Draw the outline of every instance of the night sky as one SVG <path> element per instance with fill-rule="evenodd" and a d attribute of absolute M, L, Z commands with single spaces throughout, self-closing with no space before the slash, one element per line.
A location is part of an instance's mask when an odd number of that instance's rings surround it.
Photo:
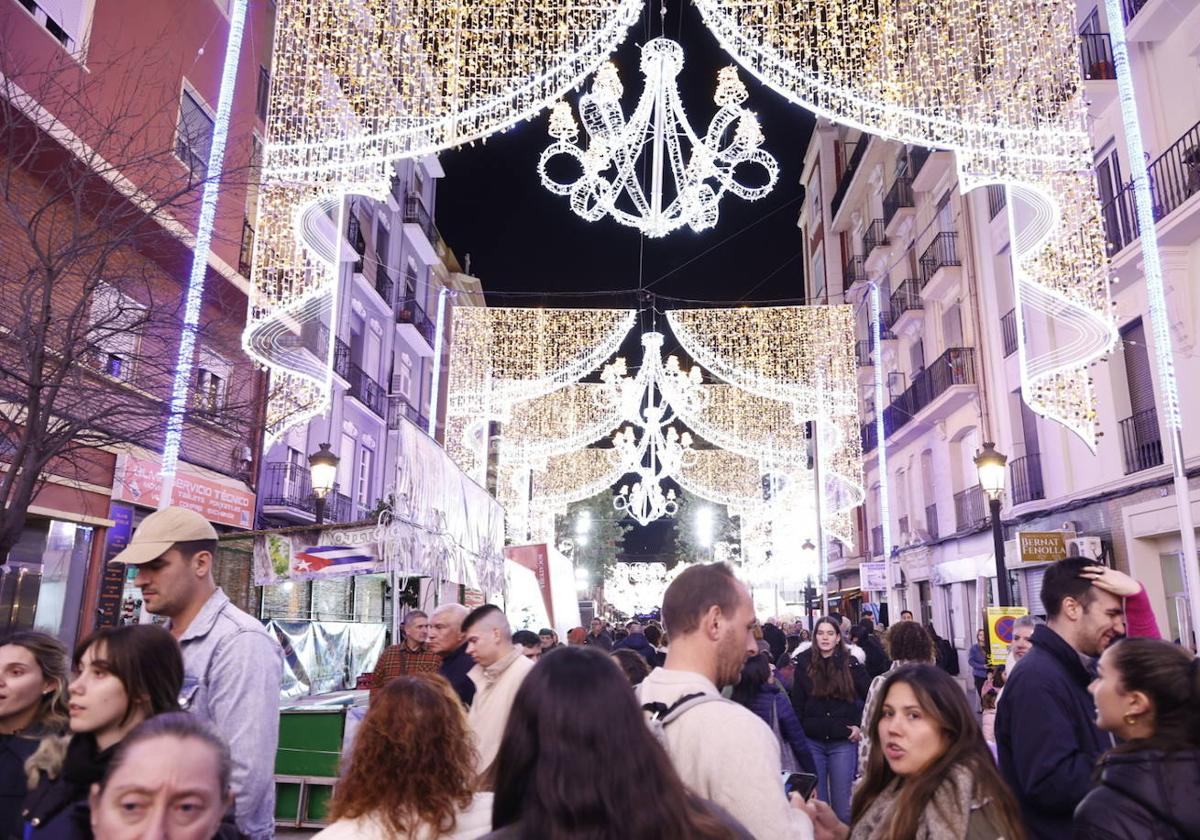
<path fill-rule="evenodd" d="M 472 274 L 480 279 L 491 306 L 636 306 L 634 294 L 594 299 L 567 298 L 560 295 L 601 290 L 633 290 L 639 286 L 639 263 L 644 286 L 661 296 L 709 301 L 770 301 L 799 298 L 802 287 L 801 238 L 795 225 L 804 192 L 799 184 L 804 153 L 814 122 L 814 116 L 738 71 L 750 94 L 745 106 L 758 114 L 765 138 L 763 146 L 781 165 L 776 188 L 755 203 L 728 196 L 721 202 L 718 225 L 699 234 L 685 227 L 662 239 L 642 239 L 638 231 L 605 218 L 592 224 L 571 213 L 568 199 L 543 189 L 536 170 L 539 153 L 553 141 L 547 133 L 548 112 L 488 141 L 440 155 L 446 176 L 438 185 L 437 219 L 440 230 L 462 263 L 469 253 Z M 686 61 L 678 81 L 685 110 L 697 133 L 702 135 L 717 107 L 712 101 L 718 69 L 733 63 L 690 6 L 684 8 L 680 38 L 680 0 L 669 2 L 665 33 L 682 44 Z M 638 68 L 640 46 L 648 40 L 644 14 L 614 56 L 625 92 L 622 102 L 627 115 L 641 93 L 643 79 Z M 660 35 L 656 3 L 650 38 Z M 663 299 L 660 308 L 688 305 Z M 577 116 L 577 94 L 568 98 Z"/>
<path fill-rule="evenodd" d="M 765 138 L 762 145 L 781 165 L 776 188 L 755 203 L 728 196 L 721 202 L 718 225 L 699 234 L 685 227 L 661 239 L 643 239 L 638 231 L 605 218 L 591 224 L 571 212 L 568 199 L 543 189 L 536 170 L 539 153 L 553 141 L 547 133 L 548 112 L 501 135 L 439 156 L 446 174 L 438 185 L 437 220 L 440 231 L 463 264 L 470 256 L 470 273 L 480 279 L 490 306 L 637 307 L 639 285 L 660 296 L 655 302 L 659 310 L 695 306 L 699 302 L 800 302 L 803 275 L 801 238 L 795 222 L 802 206 L 801 167 L 815 117 L 738 71 L 750 94 L 744 106 L 757 113 Z M 718 69 L 732 63 L 693 9 L 670 2 L 664 31 L 684 46 L 685 64 L 678 81 L 684 109 L 696 133 L 702 136 L 717 107 L 712 101 Z M 614 56 L 625 91 L 622 104 L 627 115 L 641 94 L 643 78 L 638 68 L 641 45 L 660 34 L 657 3 L 649 35 L 644 14 Z M 647 555 L 669 550 L 673 522 L 661 520 L 626 536 L 626 555 Z M 641 354 L 638 337 L 632 335 L 621 350 L 634 368 Z M 578 118 L 577 93 L 567 97 Z M 645 313 L 642 328 L 650 328 L 650 315 Z M 579 295 L 612 290 L 614 295 Z M 674 350 L 669 334 L 665 352 Z"/>

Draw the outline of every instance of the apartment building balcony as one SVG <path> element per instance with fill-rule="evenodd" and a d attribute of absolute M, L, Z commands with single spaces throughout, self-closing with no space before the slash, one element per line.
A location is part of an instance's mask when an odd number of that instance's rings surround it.
<path fill-rule="evenodd" d="M 925 516 L 926 530 L 928 534 L 928 540 L 932 541 L 939 538 L 939 528 L 937 507 L 935 503 L 925 507 Z"/>
<path fill-rule="evenodd" d="M 831 540 L 828 546 L 826 556 L 827 571 L 831 574 L 858 567 L 857 561 L 862 559 L 847 556 L 845 548 L 839 541 Z"/>
<path fill-rule="evenodd" d="M 942 150 L 924 149 L 913 149 L 910 153 L 912 188 L 914 192 L 928 192 L 935 188 L 940 180 L 954 168 L 954 157 L 952 152 Z"/>
<path fill-rule="evenodd" d="M 1129 41 L 1155 41 L 1164 39 L 1172 33 L 1193 7 L 1187 3 L 1181 3 L 1176 0 L 1121 0 L 1122 13 L 1127 27 L 1127 37 Z"/>
<path fill-rule="evenodd" d="M 875 450 L 878 443 L 877 425 L 873 417 L 866 422 L 862 423 L 860 428 L 860 432 L 863 454 L 865 455 Z"/>
<path fill-rule="evenodd" d="M 831 201 L 831 219 L 836 218 L 871 142 L 874 136 L 863 133 L 854 145 L 854 149 L 838 179 L 838 183 Z"/>
<path fill-rule="evenodd" d="M 1079 33 L 1081 72 L 1086 84 L 1088 98 L 1099 114 L 1117 100 L 1117 89 L 1115 69 L 1110 37 L 1109 33 Z"/>
<path fill-rule="evenodd" d="M 312 491 L 310 471 L 307 465 L 284 462 L 267 462 L 260 491 L 263 514 L 277 520 L 298 524 L 315 523 L 316 499 Z M 324 521 L 328 523 L 341 523 L 353 521 L 354 507 L 349 497 L 339 492 L 336 484 L 326 499 Z"/>
<path fill-rule="evenodd" d="M 957 233 L 952 231 L 944 231 L 935 235 L 919 260 L 923 296 L 928 300 L 945 299 L 961 283 L 961 261 L 958 251 Z"/>
<path fill-rule="evenodd" d="M 893 236 L 907 219 L 912 218 L 915 214 L 915 204 L 911 177 L 905 175 L 896 178 L 883 199 L 883 219 L 886 233 Z"/>
<path fill-rule="evenodd" d="M 920 292 L 921 284 L 918 279 L 910 278 L 902 281 L 890 297 L 890 308 L 893 318 L 892 328 L 895 333 L 902 334 L 919 330 L 924 318 L 924 305 Z"/>
<path fill-rule="evenodd" d="M 864 256 L 854 256 L 849 259 L 845 265 L 843 271 L 843 278 L 844 288 L 849 288 L 857 283 L 865 283 L 868 278 L 866 267 L 866 260 Z"/>
<path fill-rule="evenodd" d="M 392 304 L 395 284 L 385 265 L 381 263 L 376 265 L 375 281 L 374 288 L 379 295 L 389 306 Z"/>
<path fill-rule="evenodd" d="M 995 219 L 1006 206 L 1007 202 L 1007 190 L 1004 185 L 996 184 L 989 184 L 987 188 L 989 219 Z"/>
<path fill-rule="evenodd" d="M 348 385 L 350 377 L 352 363 L 351 360 L 351 351 L 349 345 L 340 338 L 334 337 L 333 342 L 333 372 L 343 380 Z"/>
<path fill-rule="evenodd" d="M 352 253 L 350 260 L 353 264 L 353 272 L 361 275 L 364 270 L 364 258 L 366 246 L 358 217 L 352 212 L 348 212 L 347 230 L 346 234 Z"/>
<path fill-rule="evenodd" d="M 868 224 L 863 235 L 864 264 L 869 263 L 876 254 L 876 251 L 890 244 L 883 219 L 875 219 Z"/>
<path fill-rule="evenodd" d="M 1172 217 L 1186 202 L 1194 212 L 1200 202 L 1188 202 L 1200 192 L 1200 123 L 1196 123 L 1151 163 L 1149 170 L 1151 202 L 1161 244 L 1170 246 L 1189 245 L 1200 233 L 1200 214 L 1186 211 L 1184 216 Z M 1130 180 L 1102 209 L 1102 218 L 1109 247 L 1109 255 L 1113 257 L 1137 241 L 1140 231 L 1135 206 L 1133 184 Z M 1192 223 L 1185 229 L 1181 223 L 1186 219 Z"/>
<path fill-rule="evenodd" d="M 1121 442 L 1126 475 L 1163 465 L 1163 447 L 1156 409 L 1148 409 L 1134 414 L 1119 423 Z"/>
<path fill-rule="evenodd" d="M 894 399 L 884 411 L 885 433 L 889 441 L 902 445 L 922 431 L 923 425 L 943 419 L 962 406 L 974 396 L 976 379 L 973 348 L 958 347 L 948 349 L 930 365 L 914 375 L 908 388 Z"/>
<path fill-rule="evenodd" d="M 977 485 L 955 494 L 954 495 L 956 533 L 961 533 L 979 528 L 987 524 L 988 518 L 988 502 L 981 486 Z"/>
<path fill-rule="evenodd" d="M 406 294 L 397 311 L 397 328 L 402 338 L 422 357 L 429 357 L 433 355 L 436 336 L 436 326 L 413 296 Z"/>
<path fill-rule="evenodd" d="M 883 556 L 884 551 L 883 544 L 883 530 L 882 525 L 878 525 L 871 528 L 870 535 L 870 550 L 873 557 Z"/>
<path fill-rule="evenodd" d="M 1011 483 L 1012 503 L 1018 505 L 1045 498 L 1045 493 L 1040 458 L 1040 454 L 1035 452 L 1019 458 L 1009 461 Z"/>
<path fill-rule="evenodd" d="M 347 379 L 349 385 L 348 394 L 381 419 L 386 417 L 386 394 L 382 386 L 359 366 L 350 361 Z"/>
<path fill-rule="evenodd" d="M 399 395 L 388 396 L 387 423 L 389 431 L 398 430 L 405 419 L 424 433 L 428 433 L 429 420 L 427 416 L 409 402 L 406 397 Z"/>
<path fill-rule="evenodd" d="M 439 261 L 438 247 L 441 239 L 431 216 L 418 196 L 410 195 L 405 198 L 403 219 L 405 232 L 413 244 L 423 262 L 428 265 L 433 265 Z"/>
<path fill-rule="evenodd" d="M 1018 347 L 1018 325 L 1015 311 L 1015 307 L 1001 318 L 1001 331 L 1002 335 L 1004 356 L 1007 358 L 1017 351 Z"/>

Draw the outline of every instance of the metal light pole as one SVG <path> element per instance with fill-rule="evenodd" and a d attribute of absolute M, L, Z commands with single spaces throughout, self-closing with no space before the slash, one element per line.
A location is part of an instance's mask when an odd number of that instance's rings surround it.
<path fill-rule="evenodd" d="M 989 511 L 994 544 L 994 555 L 997 580 L 997 606 L 1012 606 L 1005 560 L 1004 536 L 1001 520 L 1001 501 L 1005 487 L 1007 457 L 996 450 L 993 442 L 984 442 L 982 451 L 977 454 L 974 460 L 977 469 L 981 488 L 989 498 Z"/>
<path fill-rule="evenodd" d="M 326 498 L 335 485 L 337 468 L 340 460 L 338 456 L 330 450 L 330 443 L 321 443 L 318 451 L 309 456 L 311 490 L 315 498 L 315 507 L 316 525 L 322 525 L 324 521 Z"/>
<path fill-rule="evenodd" d="M 1119 98 L 1140 234 L 1145 282 L 1153 340 L 1154 357 L 1162 394 L 1161 403 L 1170 442 L 1175 496 L 1179 521 L 1184 574 L 1187 587 L 1194 646 L 1200 647 L 1200 569 L 1182 443 L 1182 423 L 1169 320 L 1162 274 L 1151 188 L 1127 46 L 1124 18 L 1119 0 L 1105 0 Z M 1186 633 L 1182 641 L 1187 644 Z"/>

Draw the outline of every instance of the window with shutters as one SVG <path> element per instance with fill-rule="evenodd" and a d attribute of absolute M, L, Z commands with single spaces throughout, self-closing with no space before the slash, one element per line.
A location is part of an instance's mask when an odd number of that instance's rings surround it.
<path fill-rule="evenodd" d="M 89 349 L 89 363 L 111 377 L 124 381 L 130 381 L 133 376 L 142 330 L 145 324 L 148 312 L 146 308 L 111 285 L 102 283 L 94 290 L 90 312 Z"/>
<path fill-rule="evenodd" d="M 1155 402 L 1152 376 L 1145 331 L 1141 318 L 1121 330 L 1123 349 L 1131 412 L 1135 415 L 1155 408 Z"/>
<path fill-rule="evenodd" d="M 207 175 L 207 166 L 212 144 L 214 122 L 212 117 L 196 95 L 185 88 L 182 93 L 175 145 L 175 155 L 187 166 L 194 180 L 204 180 Z"/>
<path fill-rule="evenodd" d="M 371 465 L 374 452 L 365 446 L 360 446 L 359 451 L 359 457 L 356 480 L 355 500 L 360 510 L 368 509 L 371 498 L 370 487 Z"/>
<path fill-rule="evenodd" d="M 192 402 L 194 408 L 203 412 L 215 412 L 225 408 L 227 401 L 229 384 L 232 370 L 228 361 L 207 349 L 200 350 L 195 376 L 195 386 Z"/>
<path fill-rule="evenodd" d="M 271 78 L 270 74 L 266 67 L 260 67 L 256 97 L 256 113 L 261 120 L 266 121 L 268 110 Z"/>

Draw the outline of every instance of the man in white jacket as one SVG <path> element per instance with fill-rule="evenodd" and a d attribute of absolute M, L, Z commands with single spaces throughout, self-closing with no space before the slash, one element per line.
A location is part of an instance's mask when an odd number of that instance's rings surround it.
<path fill-rule="evenodd" d="M 477 773 L 482 777 L 489 770 L 497 755 L 514 698 L 525 677 L 533 667 L 533 662 L 513 644 L 511 628 L 504 613 L 495 605 L 484 605 L 471 612 L 463 621 L 462 630 L 465 637 L 466 651 L 477 663 L 467 674 L 477 688 L 467 717 L 478 753 Z"/>
<path fill-rule="evenodd" d="M 663 727 L 667 751 L 684 784 L 697 795 L 723 807 L 756 838 L 812 840 L 813 828 L 797 797 L 790 803 L 783 789 L 779 742 L 769 726 L 750 710 L 729 700 L 694 704 Z M 695 694 L 719 695 L 721 687 L 738 682 L 745 659 L 758 651 L 753 632 L 755 617 L 749 592 L 725 563 L 698 565 L 684 571 L 671 584 L 664 595 L 662 619 L 671 640 L 664 667 L 654 670 L 637 688 L 642 704 L 659 703 L 669 707 L 681 698 Z"/>

